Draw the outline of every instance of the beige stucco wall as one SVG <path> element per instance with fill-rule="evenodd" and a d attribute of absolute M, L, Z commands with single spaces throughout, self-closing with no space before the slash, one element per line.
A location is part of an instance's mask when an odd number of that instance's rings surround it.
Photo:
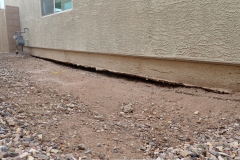
<path fill-rule="evenodd" d="M 240 0 L 142 0 L 128 0 L 124 1 L 118 0 L 73 0 L 73 10 L 59 14 L 43 17 L 41 15 L 40 4 L 38 0 L 22 0 L 20 3 L 20 11 L 21 27 L 29 27 L 29 32 L 26 36 L 28 46 L 46 48 L 82 51 L 101 53 L 120 54 L 168 58 L 200 60 L 218 62 L 240 63 Z"/>
<path fill-rule="evenodd" d="M 14 6 L 19 7 L 19 4 L 20 0 L 10 0 L 5 0 L 5 5 Z M 23 0 L 21 0 L 21 1 L 25 1 Z"/>

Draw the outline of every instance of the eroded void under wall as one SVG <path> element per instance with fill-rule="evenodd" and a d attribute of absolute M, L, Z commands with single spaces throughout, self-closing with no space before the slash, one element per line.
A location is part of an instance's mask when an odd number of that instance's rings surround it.
<path fill-rule="evenodd" d="M 186 85 L 187 86 L 201 87 L 202 88 L 218 91 L 231 92 L 240 92 L 240 65 L 229 65 L 223 64 L 205 63 L 185 61 L 179 61 L 138 57 L 117 55 L 103 54 L 93 53 L 79 52 L 75 52 L 59 50 L 54 50 L 39 48 L 26 48 L 26 51 L 30 52 L 34 56 L 77 65 L 87 67 L 95 68 L 98 70 L 105 70 L 113 72 L 142 77 L 148 79 Z"/>

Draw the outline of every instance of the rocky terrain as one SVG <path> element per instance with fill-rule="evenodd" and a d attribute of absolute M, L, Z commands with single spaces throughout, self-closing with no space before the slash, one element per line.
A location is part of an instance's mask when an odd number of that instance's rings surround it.
<path fill-rule="evenodd" d="M 214 93 L 200 89 L 168 86 L 160 86 L 140 80 L 135 80 L 116 77 L 81 69 L 62 65 L 32 57 L 27 54 L 17 55 L 0 53 L 0 159 L 25 159 L 29 160 L 40 159 L 44 160 L 53 159 L 65 160 L 86 159 L 208 159 L 217 159 L 221 160 L 233 159 L 240 160 L 240 93 L 225 94 Z M 113 91 L 105 93 L 101 90 L 93 96 L 89 87 L 84 93 L 74 89 L 81 84 L 74 84 L 71 90 L 61 88 L 57 83 L 63 78 L 67 80 L 66 85 L 71 83 L 71 77 L 77 74 L 78 81 L 84 78 L 88 78 L 99 86 L 104 87 L 97 80 L 101 79 L 113 87 L 121 88 L 124 96 L 117 92 L 115 97 Z M 39 78 L 42 74 L 47 77 L 57 76 L 58 81 L 51 82 Z M 125 91 L 124 87 L 133 87 L 130 95 L 123 98 L 129 91 Z M 124 86 L 117 87 L 122 82 Z M 51 67 L 51 71 L 45 69 Z"/>

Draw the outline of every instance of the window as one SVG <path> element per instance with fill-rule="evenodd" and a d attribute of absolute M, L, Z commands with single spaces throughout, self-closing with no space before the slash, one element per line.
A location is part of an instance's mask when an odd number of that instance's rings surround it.
<path fill-rule="evenodd" d="M 5 9 L 4 0 L 0 0 L 0 9 Z"/>
<path fill-rule="evenodd" d="M 71 9 L 72 9 L 72 0 L 41 0 L 41 2 L 42 16 L 43 16 L 56 13 Z"/>

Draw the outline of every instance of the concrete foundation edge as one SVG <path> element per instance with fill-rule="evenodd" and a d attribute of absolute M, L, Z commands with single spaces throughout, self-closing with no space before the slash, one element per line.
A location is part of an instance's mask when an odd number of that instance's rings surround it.
<path fill-rule="evenodd" d="M 224 92 L 240 92 L 240 66 L 232 65 L 226 65 L 206 63 L 198 63 L 183 61 L 175 61 L 167 60 L 155 59 L 140 57 L 124 56 L 104 54 L 90 53 L 79 52 L 48 49 L 39 48 L 25 47 L 24 50 L 31 53 L 31 55 L 38 57 L 76 65 L 86 67 L 96 68 L 96 70 L 104 70 L 112 72 L 142 77 L 147 79 L 151 79 L 156 81 L 160 81 L 194 87 L 198 87 L 215 91 Z"/>

